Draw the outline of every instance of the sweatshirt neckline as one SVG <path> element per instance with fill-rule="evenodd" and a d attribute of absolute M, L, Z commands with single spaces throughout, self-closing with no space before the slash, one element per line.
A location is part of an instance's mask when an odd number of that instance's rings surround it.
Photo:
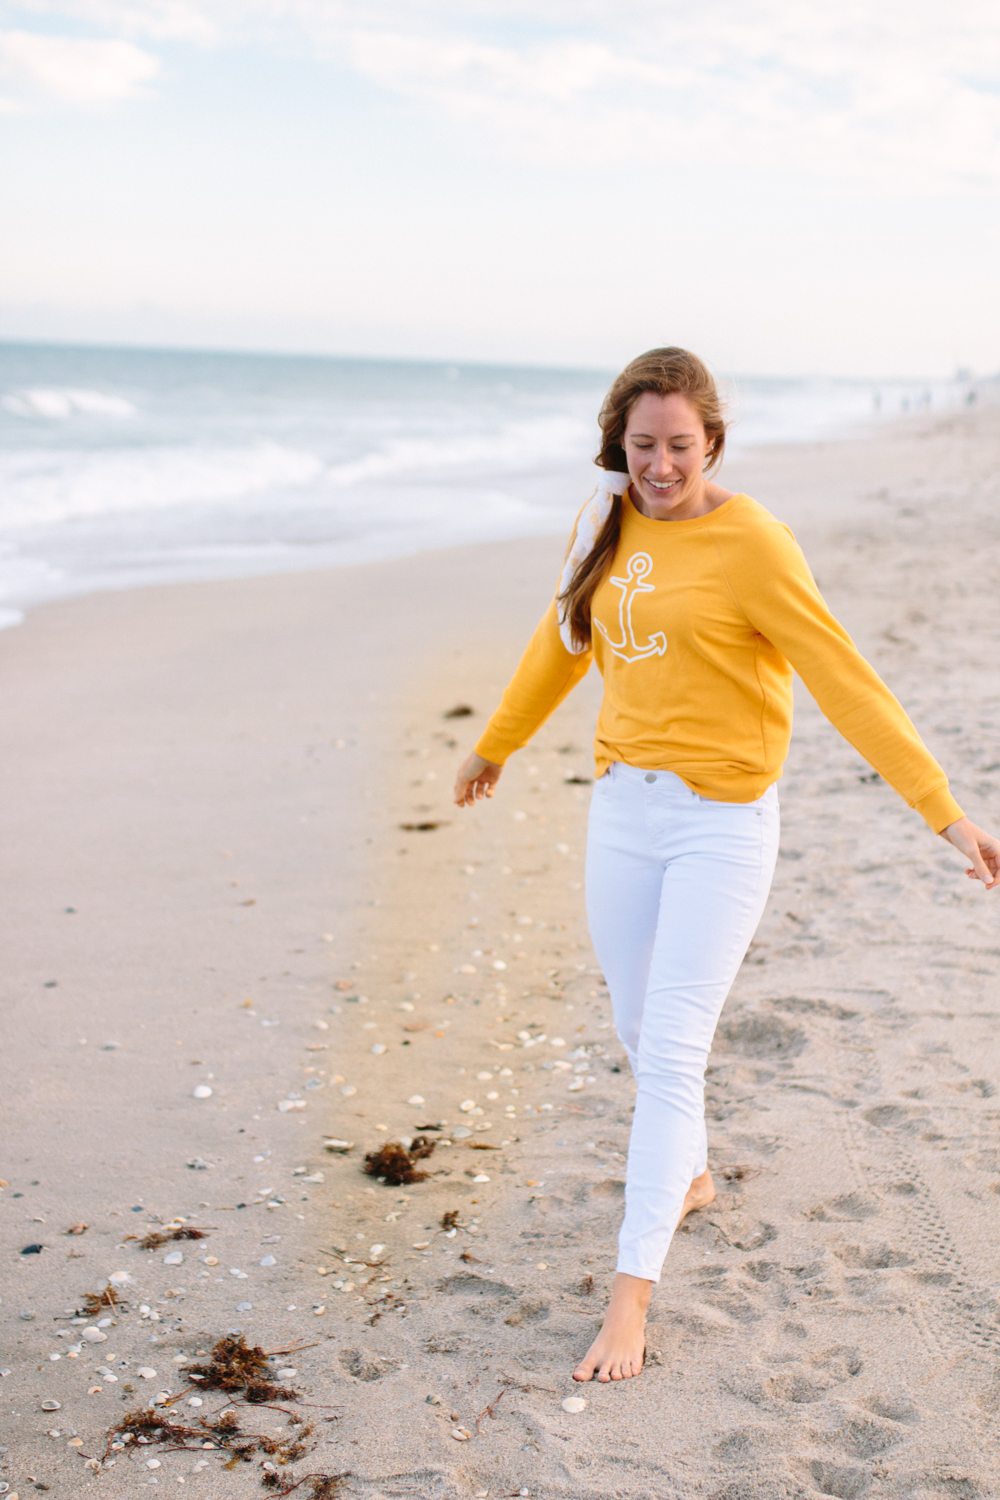
<path fill-rule="evenodd" d="M 738 502 L 749 498 L 744 492 L 738 492 L 713 510 L 702 515 L 681 520 L 661 520 L 643 515 L 635 506 L 631 499 L 630 494 L 626 491 L 622 497 L 626 516 L 632 524 L 643 530 L 662 536 L 672 535 L 699 528 L 712 523 L 733 510 Z"/>

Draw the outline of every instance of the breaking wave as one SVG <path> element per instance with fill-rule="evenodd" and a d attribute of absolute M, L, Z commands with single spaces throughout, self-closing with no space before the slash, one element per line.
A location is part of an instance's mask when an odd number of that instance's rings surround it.
<path fill-rule="evenodd" d="M 124 398 L 92 390 L 68 388 L 30 388 L 2 396 L 0 403 L 4 409 L 17 416 L 57 421 L 80 415 L 125 418 L 136 415 L 137 407 Z"/>

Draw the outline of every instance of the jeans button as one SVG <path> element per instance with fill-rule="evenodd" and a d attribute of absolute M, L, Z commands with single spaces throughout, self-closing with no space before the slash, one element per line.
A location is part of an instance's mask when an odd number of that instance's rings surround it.
<path fill-rule="evenodd" d="M 647 773 L 644 778 L 645 782 L 651 784 L 656 782 L 656 775 L 653 773 Z"/>

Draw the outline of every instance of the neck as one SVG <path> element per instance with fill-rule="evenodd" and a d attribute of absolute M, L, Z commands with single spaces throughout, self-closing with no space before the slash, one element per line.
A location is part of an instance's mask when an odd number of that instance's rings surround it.
<path fill-rule="evenodd" d="M 647 518 L 663 521 L 690 519 L 706 514 L 714 508 L 707 481 L 702 479 L 700 483 L 676 501 L 663 501 L 659 503 L 646 499 L 635 483 L 630 484 L 628 492 L 630 500 L 637 511 Z"/>

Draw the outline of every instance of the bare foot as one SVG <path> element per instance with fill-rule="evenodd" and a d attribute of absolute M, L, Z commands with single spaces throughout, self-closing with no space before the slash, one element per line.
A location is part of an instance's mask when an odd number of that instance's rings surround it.
<path fill-rule="evenodd" d="M 684 1201 L 678 1223 L 682 1222 L 688 1213 L 705 1207 L 713 1201 L 715 1197 L 714 1183 L 708 1168 L 692 1181 Z"/>
<path fill-rule="evenodd" d="M 642 1369 L 645 1350 L 644 1339 L 645 1314 L 651 1297 L 652 1281 L 617 1272 L 610 1303 L 600 1332 L 583 1360 L 573 1372 L 573 1378 L 578 1381 L 589 1381 L 596 1377 L 601 1382 L 616 1381 L 638 1375 Z"/>
<path fill-rule="evenodd" d="M 652 1291 L 652 1281 L 617 1272 L 609 1306 L 599 1333 L 584 1359 L 572 1373 L 576 1381 L 589 1381 L 596 1377 L 601 1382 L 631 1378 L 641 1372 L 645 1353 L 644 1330 L 645 1318 Z M 715 1199 L 714 1183 L 708 1168 L 692 1181 L 684 1200 L 678 1224 L 691 1212 L 707 1206 Z"/>

